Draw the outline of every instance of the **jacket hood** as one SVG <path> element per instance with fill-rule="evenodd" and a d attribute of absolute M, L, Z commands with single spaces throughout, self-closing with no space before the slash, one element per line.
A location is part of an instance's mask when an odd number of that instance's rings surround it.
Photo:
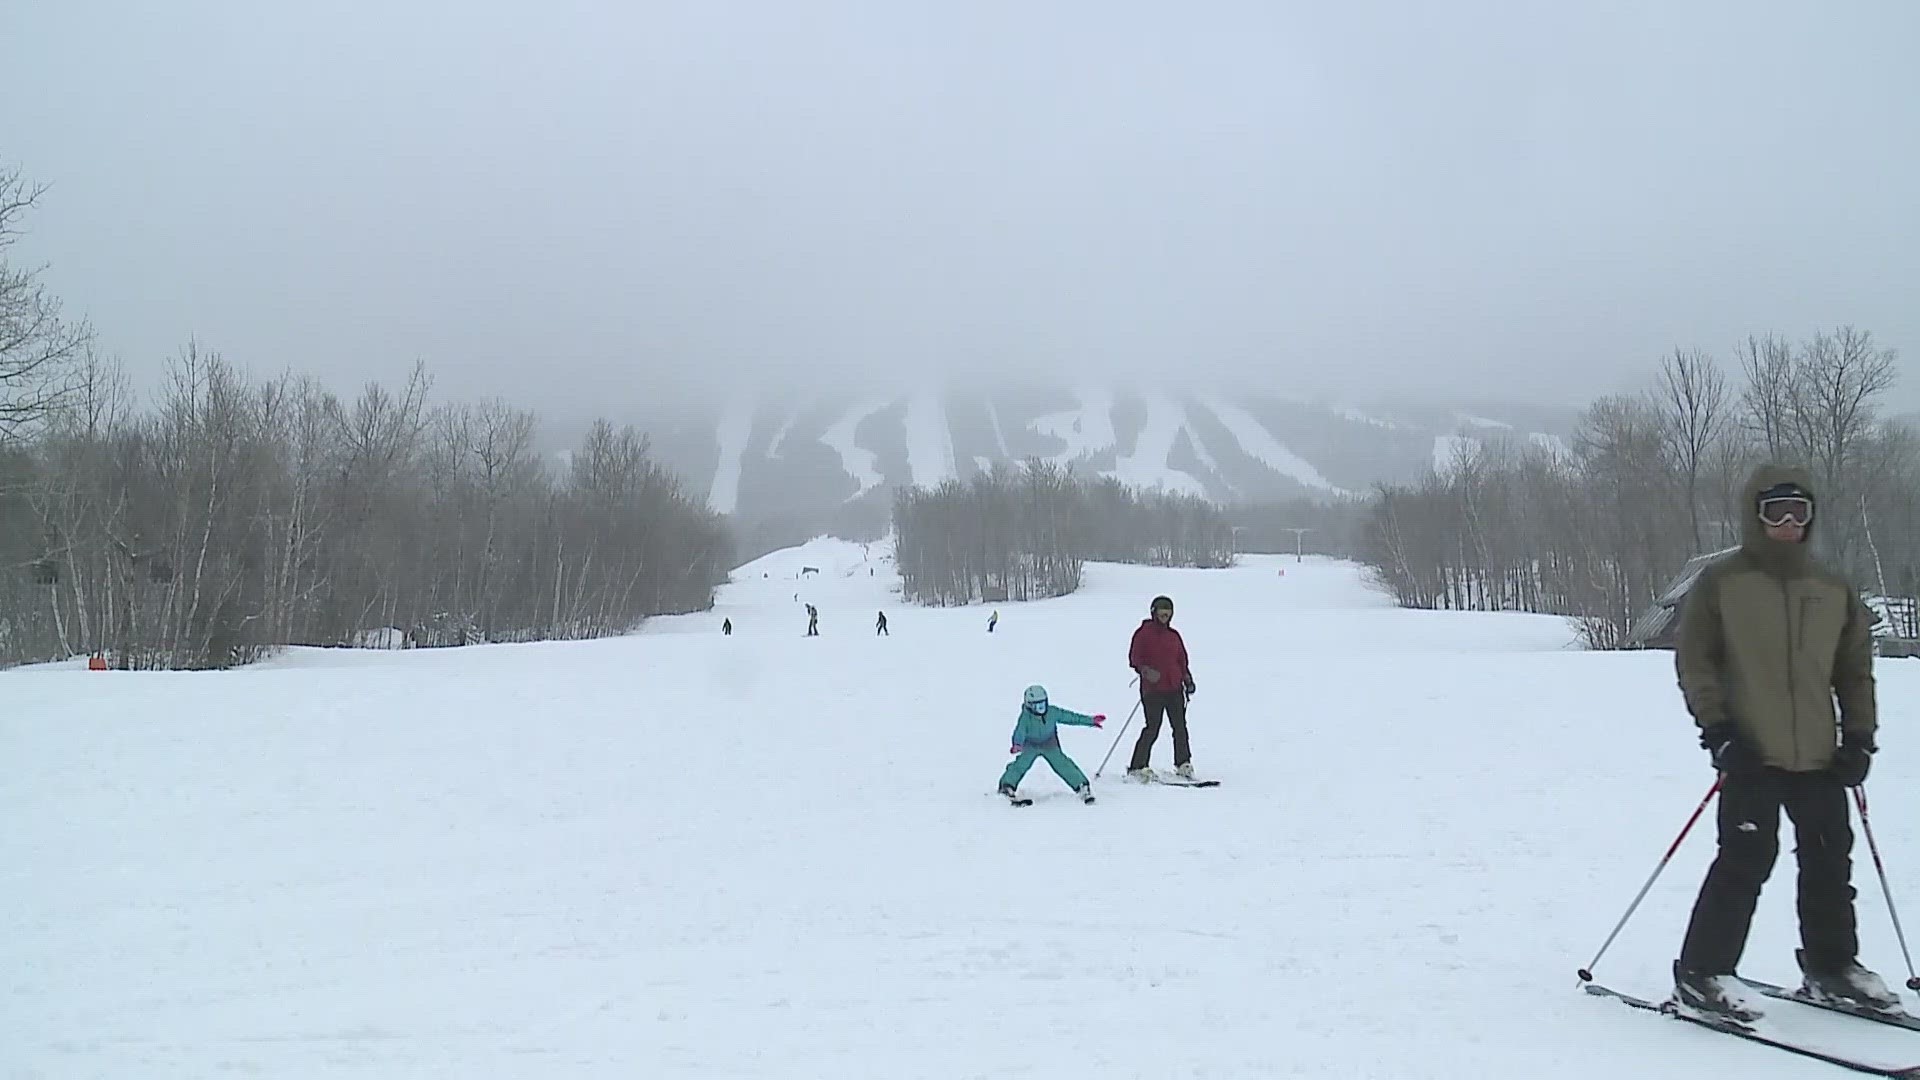
<path fill-rule="evenodd" d="M 1803 563 L 1813 530 L 1819 521 L 1819 503 L 1810 474 L 1803 468 L 1771 463 L 1758 466 L 1751 472 L 1743 489 L 1740 505 L 1743 511 L 1741 547 L 1770 565 L 1788 566 Z M 1801 488 L 1814 502 L 1814 512 L 1801 543 L 1789 544 L 1769 539 L 1756 511 L 1760 492 L 1783 483 L 1791 483 Z"/>

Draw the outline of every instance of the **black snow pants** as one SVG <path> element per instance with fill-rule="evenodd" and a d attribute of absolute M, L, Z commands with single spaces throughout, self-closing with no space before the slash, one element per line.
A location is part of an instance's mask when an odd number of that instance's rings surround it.
<path fill-rule="evenodd" d="M 1802 946 L 1811 962 L 1832 966 L 1855 960 L 1858 948 L 1850 856 L 1853 839 L 1845 787 L 1824 772 L 1793 772 L 1768 767 L 1757 772 L 1727 775 L 1717 799 L 1718 853 L 1697 896 L 1680 955 L 1681 966 L 1698 974 L 1734 974 L 1745 945 L 1758 897 L 1778 855 L 1779 812 L 1784 808 L 1794 827 L 1798 867 L 1797 904 Z"/>
<path fill-rule="evenodd" d="M 1146 691 L 1141 694 L 1144 716 L 1144 728 L 1135 745 L 1129 766 L 1129 770 L 1146 769 L 1164 717 L 1171 721 L 1174 747 L 1174 763 L 1176 767 L 1190 761 L 1190 749 L 1186 719 L 1186 699 L 1183 691 L 1165 692 Z"/>

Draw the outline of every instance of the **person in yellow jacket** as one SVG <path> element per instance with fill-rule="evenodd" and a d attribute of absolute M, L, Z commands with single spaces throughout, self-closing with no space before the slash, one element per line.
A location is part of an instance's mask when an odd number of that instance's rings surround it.
<path fill-rule="evenodd" d="M 1898 1001 L 1878 975 L 1860 966 L 1850 855 L 1853 840 L 1846 789 L 1864 783 L 1876 745 L 1877 724 L 1870 613 L 1847 581 L 1811 560 L 1807 549 L 1819 508 L 1810 479 L 1802 470 L 1762 465 L 1748 480 L 1742 501 L 1747 513 L 1740 550 L 1706 569 L 1686 595 L 1676 649 L 1676 671 L 1685 702 L 1722 781 L 1717 811 L 1718 850 L 1696 900 L 1675 969 L 1675 1004 L 1692 1011 L 1745 1021 L 1759 1017 L 1757 999 L 1735 975 L 1758 898 L 1778 856 L 1779 813 L 1784 809 L 1795 829 L 1803 989 L 1816 998 L 1877 1010 L 1897 1009 Z"/>

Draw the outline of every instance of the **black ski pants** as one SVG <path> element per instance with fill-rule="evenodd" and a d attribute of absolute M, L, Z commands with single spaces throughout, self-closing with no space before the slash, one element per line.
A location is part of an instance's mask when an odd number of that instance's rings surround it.
<path fill-rule="evenodd" d="M 1174 763 L 1176 767 L 1190 761 L 1190 749 L 1186 716 L 1186 699 L 1183 691 L 1163 692 L 1148 691 L 1141 694 L 1144 716 L 1144 728 L 1135 745 L 1129 766 L 1130 770 L 1146 768 L 1164 718 L 1171 721 L 1174 746 Z"/>
<path fill-rule="evenodd" d="M 1858 947 L 1850 855 L 1853 841 L 1846 788 L 1825 772 L 1796 772 L 1767 768 L 1755 772 L 1727 775 L 1717 799 L 1718 851 L 1695 902 L 1680 957 L 1681 966 L 1700 974 L 1733 974 L 1743 952 L 1761 888 L 1778 857 L 1779 813 L 1784 808 L 1793 825 L 1798 866 L 1797 903 L 1802 945 L 1810 962 L 1821 965 L 1843 964 L 1855 959 Z"/>

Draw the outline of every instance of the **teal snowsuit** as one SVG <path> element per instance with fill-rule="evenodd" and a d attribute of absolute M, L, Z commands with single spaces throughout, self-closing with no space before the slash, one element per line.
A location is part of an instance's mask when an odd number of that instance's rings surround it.
<path fill-rule="evenodd" d="M 1061 748 L 1056 725 L 1096 726 L 1092 717 L 1049 704 L 1044 714 L 1037 715 L 1023 706 L 1012 737 L 1012 745 L 1020 751 L 1003 773 L 1000 782 L 1002 786 L 1017 787 L 1037 758 L 1045 758 L 1052 769 L 1069 787 L 1077 791 L 1087 786 L 1088 781 L 1083 772 Z"/>

